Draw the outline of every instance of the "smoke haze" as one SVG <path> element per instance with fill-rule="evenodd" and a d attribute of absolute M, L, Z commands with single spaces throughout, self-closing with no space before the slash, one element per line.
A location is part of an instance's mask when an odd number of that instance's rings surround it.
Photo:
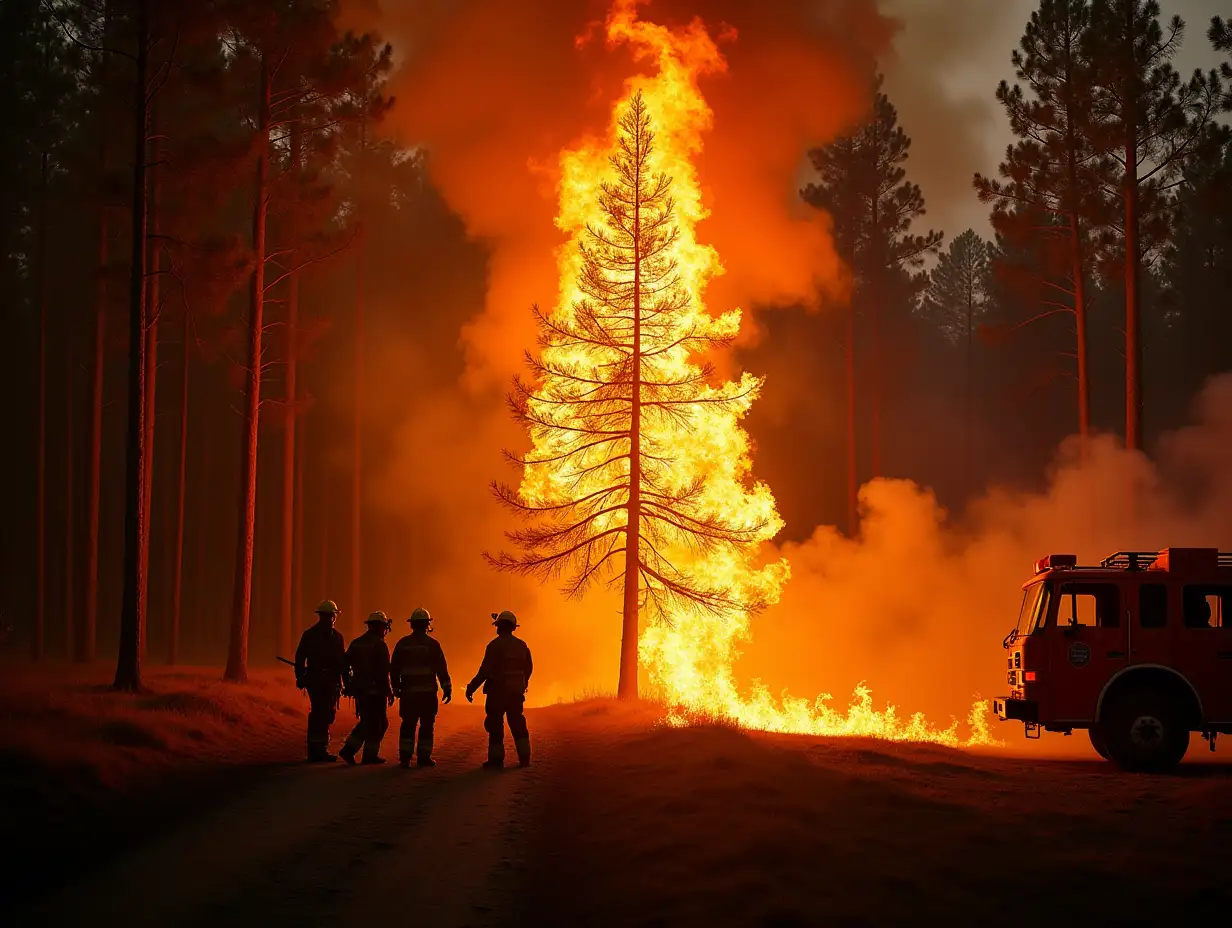
<path fill-rule="evenodd" d="M 442 617 L 437 629 L 453 661 L 469 670 L 487 637 L 486 614 L 504 607 L 519 612 L 538 659 L 533 703 L 614 689 L 619 629 L 617 601 L 602 594 L 567 603 L 554 589 L 489 571 L 479 552 L 499 547 L 509 522 L 486 489 L 493 477 L 507 478 L 498 449 L 523 443 L 499 396 L 534 338 L 528 306 L 556 300 L 555 168 L 559 151 L 584 134 L 605 132 L 613 103 L 635 66 L 624 49 L 607 49 L 591 27 L 605 5 L 543 0 L 359 4 L 348 10 L 357 25 L 373 25 L 406 52 L 392 88 L 399 100 L 390 127 L 404 143 L 424 146 L 431 180 L 487 262 L 469 277 L 466 298 L 425 292 L 408 270 L 400 303 L 373 306 L 375 350 L 364 393 L 381 399 L 365 413 L 389 432 L 389 447 L 369 503 L 402 520 L 419 551 L 421 587 L 405 594 Z M 1060 448 L 1047 491 L 1036 496 L 995 489 L 958 517 L 944 513 L 928 490 L 908 481 L 879 480 L 863 488 L 864 523 L 857 541 L 823 525 L 805 542 L 782 546 L 794 573 L 780 604 L 758 618 L 737 671 L 803 697 L 826 690 L 842 705 L 861 679 L 871 685 L 875 699 L 938 718 L 965 714 L 974 694 L 993 695 L 1004 680 L 998 643 L 1016 615 L 1021 586 L 1035 558 L 1050 551 L 1074 551 L 1087 561 L 1127 547 L 1232 543 L 1218 516 L 1232 503 L 1232 378 L 1223 378 L 1204 392 L 1192 427 L 1168 437 L 1155 463 L 1118 449 L 1110 437 L 1097 441 L 1085 466 L 1071 444 Z M 934 203 L 965 185 L 982 160 L 989 107 L 945 90 L 940 61 L 969 54 L 980 32 L 920 1 L 893 6 L 907 28 L 862 2 L 748 4 L 734 0 L 675 0 L 650 4 L 643 16 L 678 24 L 697 14 L 706 22 L 728 61 L 728 72 L 702 80 L 716 122 L 697 165 L 713 215 L 698 227 L 699 238 L 716 247 L 728 271 L 705 295 L 712 309 L 817 303 L 819 293 L 841 295 L 844 281 L 820 216 L 798 208 L 799 154 L 806 146 L 831 139 L 865 112 L 872 61 L 896 49 L 891 91 L 900 105 L 940 127 L 929 141 L 912 125 L 924 188 Z M 421 345 L 407 319 L 427 317 L 446 336 Z M 829 461 L 801 461 L 794 480 L 814 483 Z M 1136 525 L 1129 524 L 1125 506 L 1131 482 L 1143 492 Z M 840 399 L 818 398 L 818 414 L 837 416 Z M 334 402 L 346 403 L 345 383 Z"/>

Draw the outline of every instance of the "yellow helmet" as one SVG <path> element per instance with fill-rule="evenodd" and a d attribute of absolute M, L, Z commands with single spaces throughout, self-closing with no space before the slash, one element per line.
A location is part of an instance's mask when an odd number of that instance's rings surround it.
<path fill-rule="evenodd" d="M 505 610 L 499 613 L 491 613 L 495 625 L 499 625 L 505 622 L 514 628 L 518 628 L 518 621 L 516 615 L 511 611 Z"/>
<path fill-rule="evenodd" d="M 388 629 L 392 626 L 391 622 L 383 611 L 378 610 L 371 613 L 365 621 L 365 624 L 372 625 L 381 625 Z"/>
<path fill-rule="evenodd" d="M 322 614 L 335 615 L 340 614 L 341 610 L 333 600 L 326 599 L 320 602 L 314 611 L 318 615 Z"/>
<path fill-rule="evenodd" d="M 417 607 L 412 613 L 410 617 L 407 621 L 413 625 L 417 623 L 430 623 L 432 618 L 428 610 L 422 607 Z"/>

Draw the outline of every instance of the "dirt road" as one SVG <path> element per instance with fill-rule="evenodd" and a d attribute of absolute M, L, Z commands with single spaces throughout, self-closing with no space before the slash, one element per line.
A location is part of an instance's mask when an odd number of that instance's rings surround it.
<path fill-rule="evenodd" d="M 98 867 L 73 878 L 5 925 L 243 926 L 369 924 L 447 928 L 529 925 L 596 928 L 748 926 L 754 928 L 845 925 L 1057 923 L 1092 925 L 1187 924 L 1200 916 L 1226 920 L 1232 900 L 1226 841 L 1232 824 L 1232 769 L 1224 755 L 1212 762 L 1200 752 L 1174 776 L 1128 776 L 1097 760 L 975 754 L 924 745 L 769 735 L 717 725 L 667 729 L 652 708 L 597 701 L 530 711 L 536 766 L 493 774 L 478 770 L 485 744 L 478 707 L 448 706 L 438 726 L 438 767 L 432 770 L 282 764 L 241 788 L 202 794 L 200 811 L 108 858 L 109 834 L 89 837 Z M 391 728 L 384 753 L 394 756 L 396 732 Z"/>
<path fill-rule="evenodd" d="M 551 763 L 497 774 L 479 769 L 485 748 L 481 714 L 473 707 L 448 707 L 438 726 L 438 767 L 402 770 L 394 762 L 380 767 L 293 764 L 272 771 L 262 783 L 161 836 L 69 884 L 53 898 L 37 901 L 19 923 L 32 925 L 241 926 L 370 924 L 432 926 L 496 926 L 518 923 L 516 877 L 524 860 L 528 826 Z M 554 752 L 550 732 L 538 732 L 535 746 L 547 758 Z M 396 716 L 382 752 L 396 760 Z M 107 836 L 98 835 L 102 855 Z"/>

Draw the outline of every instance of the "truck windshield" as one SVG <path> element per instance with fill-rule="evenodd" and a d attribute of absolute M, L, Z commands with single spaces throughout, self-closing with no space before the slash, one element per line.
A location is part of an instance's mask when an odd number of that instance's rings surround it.
<path fill-rule="evenodd" d="M 1042 581 L 1029 586 L 1025 591 L 1016 628 L 1016 637 L 1029 635 L 1039 631 L 1043 628 L 1048 611 L 1048 606 L 1050 591 L 1050 584 Z"/>

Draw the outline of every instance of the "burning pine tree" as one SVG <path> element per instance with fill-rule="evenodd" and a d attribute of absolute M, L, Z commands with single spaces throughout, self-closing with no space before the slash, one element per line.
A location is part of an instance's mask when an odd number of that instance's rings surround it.
<path fill-rule="evenodd" d="M 587 222 L 579 247 L 574 299 L 552 314 L 534 307 L 541 353 L 527 356 L 532 382 L 517 379 L 508 400 L 517 419 L 528 427 L 535 448 L 525 456 L 508 455 L 524 472 L 522 488 L 494 485 L 499 500 L 534 523 L 507 534 L 522 552 L 489 558 L 497 568 L 548 578 L 566 577 L 566 592 L 578 597 L 599 580 L 623 591 L 622 641 L 618 693 L 623 698 L 637 697 L 639 616 L 672 623 L 674 616 L 694 610 L 714 616 L 754 610 L 763 604 L 723 578 L 692 569 L 723 551 L 753 550 L 766 536 L 769 517 L 763 513 L 741 518 L 707 503 L 706 474 L 680 465 L 680 450 L 711 410 L 744 411 L 761 384 L 756 378 L 715 386 L 713 364 L 697 359 L 733 340 L 739 316 L 712 317 L 700 309 L 681 276 L 682 240 L 676 220 L 672 178 L 655 166 L 655 137 L 643 93 L 637 92 L 619 120 L 616 151 L 609 157 L 613 179 L 601 183 L 596 198 L 602 222 Z"/>

